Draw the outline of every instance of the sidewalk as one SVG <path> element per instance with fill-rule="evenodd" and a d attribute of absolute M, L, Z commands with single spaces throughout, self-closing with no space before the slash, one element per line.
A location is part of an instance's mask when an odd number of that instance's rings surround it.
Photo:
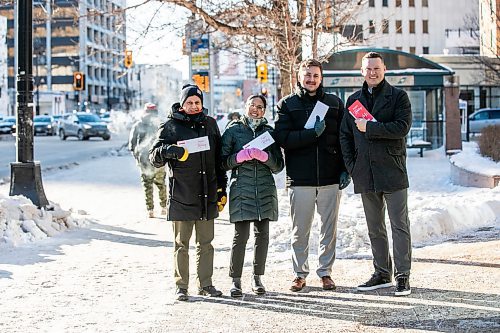
<path fill-rule="evenodd" d="M 231 239 L 235 229 L 227 220 L 227 211 L 216 222 L 214 284 L 225 293 L 225 297 L 216 299 L 193 296 L 189 302 L 173 302 L 174 284 L 172 275 L 172 225 L 163 219 L 146 219 L 138 172 L 131 157 L 127 156 L 100 158 L 60 172 L 44 175 L 44 185 L 47 198 L 67 208 L 87 209 L 89 218 L 94 220 L 87 228 L 75 229 L 41 241 L 14 248 L 0 246 L 0 329 L 1 333 L 20 332 L 62 332 L 66 333 L 97 332 L 334 332 L 426 331 L 445 332 L 499 332 L 500 326 L 500 233 L 498 228 L 480 228 L 466 237 L 446 241 L 441 244 L 414 249 L 414 261 L 411 280 L 413 295 L 401 298 L 393 297 L 390 289 L 363 294 L 355 292 L 355 286 L 369 278 L 372 268 L 371 260 L 364 256 L 343 255 L 334 264 L 333 278 L 338 286 L 335 292 L 321 290 L 318 278 L 312 274 L 307 278 L 308 286 L 304 292 L 292 293 L 288 289 L 293 277 L 288 249 L 287 219 L 272 224 L 273 233 L 284 234 L 274 238 L 264 282 L 268 290 L 267 296 L 257 297 L 250 292 L 251 250 L 247 251 L 243 280 L 244 298 L 240 300 L 229 299 L 230 280 L 228 273 Z M 193 295 L 197 292 L 193 274 L 189 291 Z M 315 255 L 311 255 L 311 272 L 315 270 Z M 191 272 L 194 273 L 194 250 L 192 246 Z M 1 185 L 0 192 L 8 192 L 8 185 Z M 359 214 L 360 209 L 351 209 L 353 214 Z M 353 221 L 343 217 L 343 224 Z"/>
<path fill-rule="evenodd" d="M 412 274 L 412 294 L 407 297 L 394 297 L 390 288 L 366 293 L 356 292 L 354 286 L 371 275 L 371 259 L 342 259 L 335 262 L 333 277 L 338 286 L 336 292 L 322 291 L 317 277 L 310 275 L 307 281 L 309 286 L 303 292 L 293 293 L 288 290 L 292 277 L 289 269 L 270 267 L 264 279 L 269 292 L 265 297 L 257 297 L 250 292 L 250 275 L 243 277 L 245 296 L 239 301 L 226 296 L 222 299 L 195 297 L 188 303 L 175 303 L 168 318 L 154 325 L 148 332 L 382 332 L 404 331 L 409 332 L 425 331 L 444 332 L 500 332 L 500 244 L 498 232 L 492 232 L 482 240 L 472 239 L 461 239 L 445 244 L 415 250 Z M 230 288 L 226 269 L 216 271 L 215 279 L 226 292 Z M 246 267 L 247 274 L 251 267 Z"/>

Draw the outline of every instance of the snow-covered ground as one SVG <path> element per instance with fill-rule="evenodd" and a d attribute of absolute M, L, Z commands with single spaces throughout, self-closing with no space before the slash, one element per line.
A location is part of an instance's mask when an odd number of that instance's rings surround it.
<path fill-rule="evenodd" d="M 40 211 L 23 197 L 8 197 L 8 184 L 0 185 L 0 289 L 3 295 L 0 299 L 0 330 L 20 332 L 139 332 L 156 320 L 165 320 L 166 305 L 172 304 L 173 286 L 171 249 L 172 245 L 172 230 L 169 222 L 161 218 L 147 219 L 138 170 L 131 155 L 125 151 L 112 151 L 108 156 L 83 163 L 75 167 L 55 172 L 51 171 L 43 175 L 45 193 L 55 210 L 51 211 Z M 500 216 L 500 187 L 489 189 L 456 186 L 450 183 L 450 169 L 449 162 L 442 149 L 426 151 L 423 158 L 418 157 L 417 151 L 409 151 L 408 166 L 410 177 L 409 206 L 413 244 L 417 247 L 440 243 L 457 235 L 471 233 L 480 228 L 499 228 Z M 343 194 L 340 209 L 337 249 L 339 258 L 363 256 L 370 253 L 366 225 L 360 197 L 354 194 L 351 184 Z M 267 267 L 289 267 L 291 279 L 289 205 L 282 173 L 276 177 L 279 189 L 280 207 L 280 219 L 271 225 L 271 238 Z M 228 221 L 227 208 L 216 222 L 214 245 L 216 249 L 214 266 L 219 275 L 227 271 L 234 228 Z M 475 154 L 475 144 L 467 143 L 464 150 L 469 155 L 462 166 L 476 166 L 482 158 Z M 311 271 L 317 262 L 318 228 L 311 234 Z M 252 255 L 246 255 L 245 272 L 252 266 Z M 489 165 L 499 170 L 499 163 Z"/>

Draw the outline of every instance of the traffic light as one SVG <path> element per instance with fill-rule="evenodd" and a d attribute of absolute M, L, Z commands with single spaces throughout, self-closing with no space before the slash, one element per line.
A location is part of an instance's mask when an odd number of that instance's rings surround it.
<path fill-rule="evenodd" d="M 85 89 L 85 78 L 84 73 L 80 72 L 74 72 L 74 79 L 73 83 L 74 89 L 80 91 Z"/>
<path fill-rule="evenodd" d="M 210 83 L 209 76 L 207 72 L 203 72 L 201 73 L 193 74 L 192 78 L 195 84 L 204 92 L 209 92 L 210 90 Z"/>
<path fill-rule="evenodd" d="M 127 69 L 128 68 L 132 67 L 133 63 L 132 52 L 131 50 L 126 50 L 125 53 L 124 65 Z"/>
<path fill-rule="evenodd" d="M 257 63 L 257 76 L 259 83 L 267 83 L 268 81 L 268 68 L 267 63 L 263 62 L 259 62 L 261 63 Z"/>

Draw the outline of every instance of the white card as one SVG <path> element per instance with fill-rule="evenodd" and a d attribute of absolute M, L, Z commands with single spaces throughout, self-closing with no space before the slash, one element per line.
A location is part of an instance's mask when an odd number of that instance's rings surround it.
<path fill-rule="evenodd" d="M 304 126 L 305 129 L 310 129 L 314 128 L 314 125 L 316 121 L 316 116 L 320 116 L 320 120 L 323 120 L 329 108 L 329 106 L 325 104 L 318 100 L 314 108 L 305 125 Z"/>
<path fill-rule="evenodd" d="M 189 154 L 208 150 L 210 149 L 210 145 L 209 143 L 208 136 L 204 136 L 198 138 L 186 140 L 179 141 L 178 140 L 177 145 L 187 149 L 187 150 Z"/>
<path fill-rule="evenodd" d="M 256 148 L 262 150 L 263 150 L 275 142 L 270 133 L 266 131 L 266 132 L 262 134 L 245 145 L 243 147 L 244 149 L 251 148 Z"/>

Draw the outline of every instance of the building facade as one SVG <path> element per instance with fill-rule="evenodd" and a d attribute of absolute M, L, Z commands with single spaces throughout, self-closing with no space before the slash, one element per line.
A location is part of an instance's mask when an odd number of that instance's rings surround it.
<path fill-rule="evenodd" d="M 480 0 L 479 17 L 479 22 L 481 30 L 480 47 L 481 51 L 481 55 L 491 57 L 500 57 L 500 0 Z"/>
<path fill-rule="evenodd" d="M 364 45 L 397 50 L 415 54 L 441 54 L 446 53 L 446 41 L 451 31 L 456 33 L 460 30 L 464 33 L 471 33 L 471 29 L 476 32 L 477 28 L 472 26 L 472 22 L 478 13 L 479 0 L 367 0 L 365 6 L 355 18 L 356 31 L 362 32 L 364 38 L 356 38 L 360 40 L 365 40 Z M 471 50 L 469 44 L 464 45 L 464 52 L 479 52 L 478 41 Z"/>
<path fill-rule="evenodd" d="M 4 116 L 10 115 L 9 110 L 8 86 L 8 82 L 7 78 L 8 74 L 7 67 L 8 58 L 7 47 L 7 18 L 0 16 L 0 79 L 0 116 L 6 117 Z"/>
<path fill-rule="evenodd" d="M 33 67 L 36 114 L 53 114 L 76 110 L 96 111 L 102 109 L 126 109 L 131 103 L 131 98 L 133 94 L 127 86 L 127 71 L 123 64 L 126 43 L 125 0 L 35 0 L 33 4 Z M 0 5 L 0 15 L 7 17 L 8 21 L 7 43 L 8 49 L 8 83 L 11 101 L 15 96 L 15 55 L 16 51 L 15 34 L 15 17 L 16 13 L 15 4 Z M 85 76 L 84 90 L 78 91 L 73 88 L 74 72 L 82 72 Z"/>

